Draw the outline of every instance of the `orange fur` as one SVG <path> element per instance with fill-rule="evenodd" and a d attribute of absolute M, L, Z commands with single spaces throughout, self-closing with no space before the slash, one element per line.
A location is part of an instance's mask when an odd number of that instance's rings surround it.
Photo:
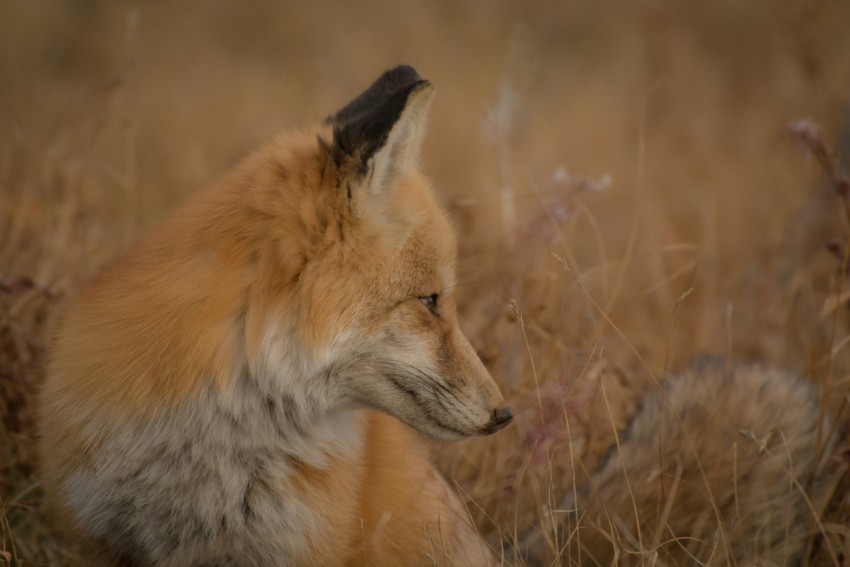
<path fill-rule="evenodd" d="M 228 562 L 238 553 L 240 562 L 313 564 L 488 563 L 491 558 L 456 497 L 432 466 L 418 435 L 386 412 L 431 435 L 448 438 L 493 432 L 511 419 L 501 395 L 457 325 L 453 290 L 456 239 L 428 184 L 413 166 L 431 87 L 401 67 L 404 84 L 386 99 L 357 99 L 364 108 L 332 123 L 281 135 L 243 161 L 217 183 L 195 195 L 97 276 L 69 311 L 56 343 L 51 369 L 41 394 L 39 422 L 45 486 L 71 531 L 103 547 L 111 558 L 131 563 Z"/>

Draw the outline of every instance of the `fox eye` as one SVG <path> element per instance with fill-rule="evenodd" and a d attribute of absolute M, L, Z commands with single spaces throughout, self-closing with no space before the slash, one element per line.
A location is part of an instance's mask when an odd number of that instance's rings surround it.
<path fill-rule="evenodd" d="M 433 315 L 438 315 L 438 301 L 439 295 L 435 293 L 428 296 L 420 297 L 418 298 Z"/>

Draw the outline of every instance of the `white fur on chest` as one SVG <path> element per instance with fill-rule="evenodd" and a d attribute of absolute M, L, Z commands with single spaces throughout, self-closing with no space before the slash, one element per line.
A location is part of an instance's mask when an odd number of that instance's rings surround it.
<path fill-rule="evenodd" d="M 208 389 L 176 409 L 160 412 L 146 422 L 127 422 L 107 435 L 90 468 L 73 474 L 66 480 L 67 502 L 82 529 L 134 564 L 158 563 L 184 565 L 208 562 L 269 565 L 294 563 L 308 552 L 306 535 L 317 528 L 317 516 L 287 488 L 293 459 L 319 469 L 327 466 L 329 457 L 355 455 L 361 450 L 363 425 L 360 413 L 343 409 L 327 411 L 312 398 L 321 397 L 321 383 L 295 392 L 271 387 L 244 372 L 223 392 Z"/>

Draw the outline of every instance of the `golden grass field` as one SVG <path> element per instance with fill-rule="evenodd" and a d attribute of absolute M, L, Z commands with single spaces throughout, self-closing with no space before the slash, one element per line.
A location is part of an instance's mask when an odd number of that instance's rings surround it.
<path fill-rule="evenodd" d="M 850 369 L 848 207 L 837 194 L 840 170 L 826 175 L 813 150 L 788 132 L 791 122 L 809 117 L 821 126 L 822 139 L 847 163 L 850 139 L 850 4 L 843 0 L 589 1 L 349 2 L 165 2 L 6 0 L 0 6 L 0 565 L 77 564 L 86 562 L 50 528 L 34 468 L 32 398 L 49 352 L 50 337 L 65 306 L 99 267 L 192 191 L 216 178 L 275 131 L 326 117 L 366 87 L 382 70 L 401 62 L 412 64 L 437 87 L 423 164 L 459 228 L 462 324 L 516 411 L 515 424 L 496 436 L 434 447 L 435 458 L 465 497 L 481 532 L 513 562 L 510 546 L 527 536 L 542 507 L 572 487 L 576 463 L 590 470 L 634 412 L 643 394 L 703 353 L 790 370 L 816 383 L 829 425 L 823 432 L 837 442 L 826 501 L 813 505 L 806 564 L 838 565 L 850 563 L 850 483 L 847 476 Z M 614 538 L 623 563 L 672 564 L 625 538 Z M 564 551 L 564 565 L 583 561 Z"/>

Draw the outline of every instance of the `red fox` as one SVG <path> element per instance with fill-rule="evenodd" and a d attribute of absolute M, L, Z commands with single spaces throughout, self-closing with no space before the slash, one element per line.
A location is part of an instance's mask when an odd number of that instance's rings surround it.
<path fill-rule="evenodd" d="M 512 421 L 511 409 L 458 326 L 453 289 L 456 241 L 450 223 L 418 169 L 417 160 L 433 89 L 412 67 L 401 66 L 385 72 L 368 90 L 321 124 L 281 135 L 245 158 L 220 181 L 197 194 L 100 273 L 69 309 L 60 331 L 41 396 L 38 422 L 44 484 L 63 526 L 110 561 L 129 565 L 488 564 L 493 556 L 473 528 L 460 501 L 430 463 L 418 432 L 443 441 L 493 433 Z"/>

